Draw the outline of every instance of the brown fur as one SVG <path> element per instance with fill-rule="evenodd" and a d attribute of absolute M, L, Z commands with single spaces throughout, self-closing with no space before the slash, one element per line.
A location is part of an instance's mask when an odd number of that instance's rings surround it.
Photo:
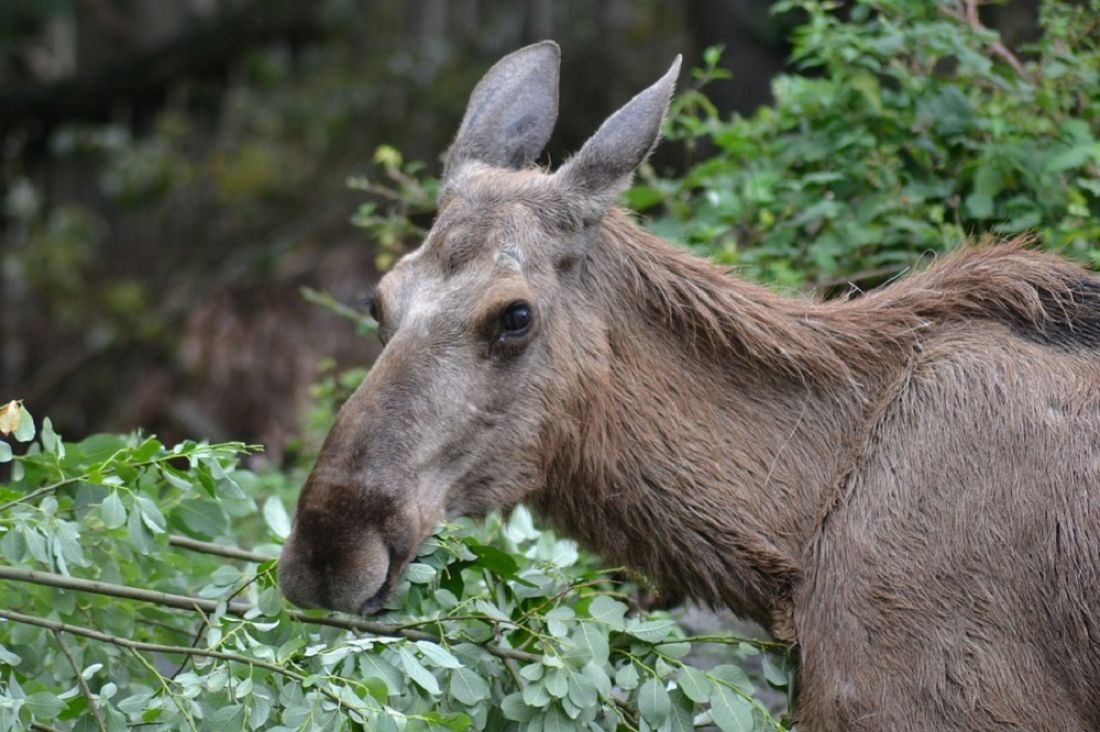
<path fill-rule="evenodd" d="M 667 588 L 753 616 L 782 639 L 800 643 L 804 662 L 799 717 L 807 729 L 1080 729 L 1100 726 L 1100 615 L 1100 470 L 1096 420 L 1100 403 L 1100 359 L 1074 341 L 1100 325 L 1100 290 L 1089 274 L 1056 257 L 1021 249 L 1020 242 L 963 250 L 937 261 L 931 268 L 857 300 L 832 304 L 786 299 L 716 271 L 613 217 L 588 275 L 608 297 L 603 306 L 622 315 L 609 339 L 617 356 L 607 382 L 591 384 L 576 399 L 580 427 L 559 433 L 550 489 L 532 500 L 543 514 L 614 561 L 641 566 Z"/>
<path fill-rule="evenodd" d="M 300 499 L 294 530 L 280 562 L 280 583 L 294 601 L 364 613 L 377 608 L 419 543 L 444 514 L 476 514 L 526 501 L 551 522 L 612 561 L 638 567 L 664 588 L 748 615 L 802 650 L 797 718 L 806 730 L 1100 729 L 1100 357 L 1100 282 L 1075 265 L 1015 242 L 962 249 L 879 291 L 839 303 L 787 298 L 735 278 L 647 234 L 606 204 L 653 144 L 676 67 L 611 118 L 574 159 L 554 174 L 485 166 L 474 155 L 510 128 L 507 118 L 482 131 L 470 111 L 456 146 L 465 156 L 447 169 L 439 219 L 424 245 L 383 280 L 378 294 L 387 346 L 364 385 L 343 408 Z M 552 48 L 543 43 L 509 56 L 488 74 L 473 99 L 493 99 L 549 64 Z M 518 335 L 503 331 L 504 314 L 517 302 L 529 303 L 534 325 Z M 507 158 L 530 159 L 530 134 L 509 147 Z"/>

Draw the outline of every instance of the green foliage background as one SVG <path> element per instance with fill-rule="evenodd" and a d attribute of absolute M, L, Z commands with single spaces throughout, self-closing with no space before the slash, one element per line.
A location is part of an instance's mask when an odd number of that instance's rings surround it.
<path fill-rule="evenodd" d="M 24 410 L 18 431 L 0 445 L 0 462 L 11 465 L 11 479 L 0 488 L 0 578 L 0 730 L 17 729 L 372 729 L 686 729 L 712 723 L 724 730 L 785 728 L 754 695 L 764 683 L 793 692 L 792 653 L 769 642 L 732 637 L 689 637 L 667 614 L 641 612 L 620 575 L 551 533 L 537 530 L 522 509 L 507 519 L 442 527 L 410 568 L 387 614 L 369 623 L 288 609 L 274 585 L 272 558 L 289 530 L 288 512 L 315 440 L 358 375 L 336 376 L 320 385 L 299 468 L 256 473 L 241 467 L 250 450 L 240 443 L 166 445 L 142 433 L 63 442 L 44 419 L 36 437 Z M 805 72 L 775 80 L 775 104 L 749 117 L 719 118 L 699 87 L 678 96 L 667 134 L 697 159 L 683 176 L 668 179 L 647 168 L 626 198 L 651 228 L 699 252 L 781 287 L 815 287 L 824 293 L 887 281 L 920 258 L 978 235 L 1036 232 L 1042 245 L 1092 263 L 1100 262 L 1100 1 L 1044 4 L 1041 40 L 1009 57 L 994 34 L 968 24 L 955 5 L 895 0 L 861 0 L 841 14 L 818 0 L 787 0 L 776 7 L 803 13 L 794 56 Z M 382 192 L 397 205 L 365 204 L 355 219 L 382 243 L 381 265 L 417 240 L 416 217 L 430 210 L 434 184 L 389 148 L 378 151 L 385 178 L 354 183 L 369 194 Z M 712 643 L 729 648 L 731 662 L 708 669 L 692 665 L 691 648 Z M 715 49 L 695 75 L 699 86 L 720 75 Z M 764 652 L 763 678 L 749 678 L 740 663 Z M 322 293 L 309 293 L 310 300 L 333 306 Z"/>

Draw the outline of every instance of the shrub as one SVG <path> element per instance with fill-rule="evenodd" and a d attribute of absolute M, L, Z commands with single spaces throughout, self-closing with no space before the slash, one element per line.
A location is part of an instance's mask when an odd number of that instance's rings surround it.
<path fill-rule="evenodd" d="M 754 682 L 734 663 L 703 671 L 684 660 L 694 643 L 724 643 L 738 659 L 778 650 L 764 665 L 769 681 L 785 688 L 790 674 L 782 645 L 728 636 L 690 638 L 665 614 L 640 613 L 609 569 L 598 568 L 570 542 L 535 529 L 525 509 L 475 528 L 468 522 L 441 527 L 408 569 L 385 615 L 369 621 L 290 609 L 275 586 L 273 557 L 291 528 L 284 501 L 292 489 L 281 473 L 254 474 L 238 465 L 253 449 L 240 443 L 184 443 L 168 449 L 153 437 L 100 435 L 65 443 L 47 421 L 24 455 L 13 456 L 9 443 L 0 439 L 0 462 L 12 463 L 12 481 L 0 487 L 0 575 L 5 587 L 0 619 L 0 730 L 38 729 L 267 729 L 271 730 L 686 729 L 709 719 L 725 730 L 782 727 L 753 696 Z M 0 417 L 0 432 L 24 442 L 33 439 L 33 420 L 16 402 Z"/>
<path fill-rule="evenodd" d="M 721 118 L 697 88 L 679 95 L 667 135 L 694 150 L 706 147 L 713 152 L 676 179 L 659 179 L 650 174 L 627 195 L 630 206 L 653 214 L 650 228 L 722 262 L 736 265 L 748 276 L 784 285 L 830 285 L 849 281 L 874 284 L 898 273 L 926 251 L 939 252 L 986 231 L 1005 236 L 1033 230 L 1047 247 L 1100 265 L 1100 1 L 1041 3 L 1041 36 L 1018 61 L 992 31 L 967 21 L 962 3 L 909 0 L 856 0 L 842 15 L 830 0 L 783 0 L 775 8 L 806 14 L 794 37 L 794 62 L 809 73 L 782 75 L 773 82 L 774 104 L 748 117 Z M 704 82 L 716 74 L 717 50 L 712 50 L 697 77 Z"/>

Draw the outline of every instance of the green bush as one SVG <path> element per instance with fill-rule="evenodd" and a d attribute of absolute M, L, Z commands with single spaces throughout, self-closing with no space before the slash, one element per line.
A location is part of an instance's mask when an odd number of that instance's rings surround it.
<path fill-rule="evenodd" d="M 0 439 L 0 462 L 12 464 L 12 481 L 0 487 L 0 576 L 5 586 L 0 616 L 0 730 L 38 729 L 265 729 L 269 730 L 684 729 L 711 719 L 723 729 L 783 728 L 753 696 L 754 683 L 737 664 L 702 670 L 683 660 L 695 643 L 728 645 L 734 659 L 777 650 L 763 665 L 770 683 L 786 688 L 790 677 L 782 645 L 728 636 L 690 638 L 665 614 L 639 613 L 610 570 L 595 567 L 571 542 L 537 530 L 522 508 L 506 521 L 494 516 L 477 528 L 468 522 L 441 527 L 410 566 L 385 615 L 369 621 L 288 608 L 275 585 L 273 556 L 291 528 L 284 501 L 294 491 L 281 473 L 254 474 L 237 463 L 252 451 L 247 445 L 186 442 L 169 449 L 152 437 L 98 435 L 73 444 L 61 441 L 47 421 L 24 455 L 13 456 L 10 443 Z M 0 433 L 27 442 L 35 436 L 30 415 L 13 403 L 0 421 Z"/>
<path fill-rule="evenodd" d="M 841 15 L 829 0 L 783 0 L 775 8 L 803 12 L 807 18 L 794 35 L 794 60 L 808 74 L 779 76 L 773 83 L 775 102 L 750 117 L 720 118 L 700 90 L 688 90 L 676 100 L 667 136 L 690 147 L 714 151 L 677 179 L 657 179 L 651 173 L 627 195 L 631 207 L 652 213 L 651 229 L 722 262 L 737 265 L 747 276 L 782 285 L 827 285 L 848 281 L 875 284 L 897 273 L 925 252 L 939 252 L 986 231 L 1003 236 L 1035 231 L 1044 246 L 1100 265 L 1100 4 L 1097 0 L 1075 3 L 1046 0 L 1041 7 L 1042 36 L 1016 61 L 993 32 L 966 23 L 956 2 L 907 0 L 857 0 Z M 714 76 L 717 52 L 712 50 L 697 77 L 704 81 Z"/>

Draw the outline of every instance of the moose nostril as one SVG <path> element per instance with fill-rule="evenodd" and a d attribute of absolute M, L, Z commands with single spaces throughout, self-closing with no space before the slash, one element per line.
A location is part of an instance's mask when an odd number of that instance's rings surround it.
<path fill-rule="evenodd" d="M 389 584 L 388 582 L 364 603 L 360 609 L 359 614 L 363 616 L 371 615 L 380 610 L 388 598 L 390 593 Z"/>

